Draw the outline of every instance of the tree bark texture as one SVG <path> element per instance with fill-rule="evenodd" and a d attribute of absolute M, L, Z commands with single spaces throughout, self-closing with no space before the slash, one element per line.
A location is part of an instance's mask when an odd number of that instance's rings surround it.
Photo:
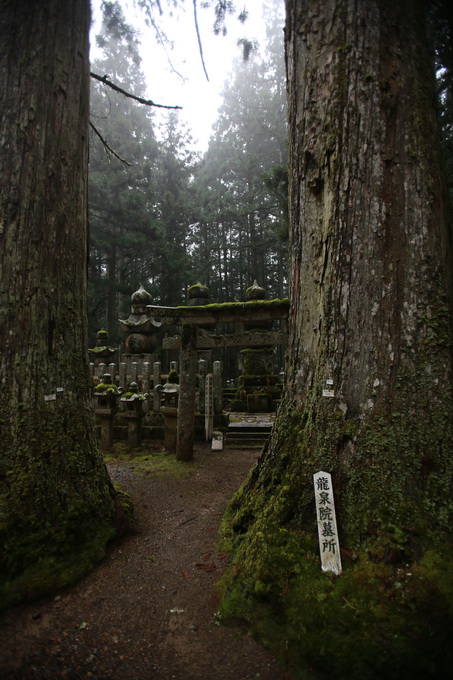
<path fill-rule="evenodd" d="M 344 509 L 359 495 L 368 507 L 369 524 L 380 523 L 390 504 L 394 518 L 406 523 L 421 504 L 432 517 L 426 522 L 448 531 L 451 515 L 438 491 L 439 475 L 450 490 L 452 482 L 451 393 L 451 255 L 446 191 L 441 168 L 432 63 L 427 45 L 424 3 L 330 2 L 326 4 L 290 2 L 287 27 L 287 53 L 291 139 L 290 182 L 291 223 L 290 294 L 292 302 L 286 399 L 313 423 L 311 448 L 316 464 L 327 463 L 337 471 L 337 482 L 351 491 Z M 359 541 L 365 525 L 361 519 L 361 527 L 352 522 L 348 542 Z M 326 388 L 334 391 L 334 398 L 322 396 Z"/>
<path fill-rule="evenodd" d="M 421 669 L 449 667 L 442 647 L 446 640 L 433 618 L 453 624 L 438 583 L 440 564 L 444 574 L 453 574 L 451 542 L 453 474 L 451 312 L 451 240 L 446 191 L 441 165 L 435 102 L 434 73 L 427 40 L 426 3 L 385 0 L 287 0 L 286 43 L 290 145 L 290 311 L 285 393 L 271 440 L 246 484 L 231 503 L 227 516 L 240 566 L 227 587 L 222 611 L 252 620 L 258 634 L 304 678 L 308 677 L 306 659 L 315 659 L 335 677 L 412 677 Z M 332 474 L 345 573 L 335 583 L 320 573 L 312 475 L 322 469 Z M 408 642 L 399 646 L 399 622 L 411 620 Z M 414 582 L 396 594 L 397 575 L 409 572 Z M 430 603 L 439 612 L 428 621 L 422 611 Z M 279 620 L 272 629 L 265 601 Z M 355 614 L 347 611 L 348 592 L 354 600 Z M 379 645 L 388 647 L 387 658 L 379 658 Z M 267 621 L 257 621 L 261 606 Z M 317 635 L 322 620 L 322 645 Z"/>
<path fill-rule="evenodd" d="M 425 24 L 418 3 L 329 2 L 323 12 L 318 4 L 293 3 L 288 19 L 288 56 L 291 139 L 291 297 L 293 304 L 292 347 L 289 379 L 293 377 L 300 410 L 305 407 L 305 398 L 314 386 L 319 390 L 325 379 L 333 378 L 339 406 L 344 415 L 391 410 L 397 383 L 406 369 L 410 371 L 431 338 L 430 324 L 446 313 L 446 275 L 449 240 L 445 227 L 445 193 L 439 166 L 437 122 L 434 107 L 434 81 L 423 33 Z M 450 384 L 450 351 L 445 352 L 445 366 L 440 367 L 441 390 Z M 323 368 L 314 375 L 320 349 L 323 356 Z"/>
<path fill-rule="evenodd" d="M 90 9 L 88 0 L 48 0 L 36 3 L 16 0 L 4 2 L 0 16 L 0 85 L 3 101 L 1 110 L 0 241 L 1 284 L 0 299 L 1 392 L 0 397 L 1 450 L 0 465 L 1 517 L 0 524 L 1 546 L 0 569 L 3 579 L 0 599 L 4 605 L 73 581 L 103 555 L 108 538 L 112 537 L 112 488 L 98 449 L 91 404 L 86 332 L 87 199 L 89 84 L 88 39 Z"/>

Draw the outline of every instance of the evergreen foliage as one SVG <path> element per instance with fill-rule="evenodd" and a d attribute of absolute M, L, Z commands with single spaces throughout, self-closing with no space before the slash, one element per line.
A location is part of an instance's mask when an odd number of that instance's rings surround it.
<path fill-rule="evenodd" d="M 272 297 L 284 296 L 286 283 L 286 247 L 284 242 L 287 218 L 286 139 L 286 113 L 281 11 L 269 10 L 267 43 L 261 54 L 255 49 L 246 63 L 238 59 L 231 81 L 225 85 L 224 98 L 209 149 L 201 161 L 194 151 L 190 132 L 180 122 L 176 112 L 169 113 L 158 128 L 152 111 L 118 94 L 99 81 L 92 81 L 92 121 L 106 142 L 126 163 L 111 155 L 93 131 L 91 141 L 89 209 L 90 220 L 89 309 L 90 333 L 93 338 L 99 327 L 107 327 L 113 343 L 118 343 L 117 318 L 129 313 L 130 294 L 143 283 L 157 304 L 178 305 L 185 302 L 185 287 L 197 279 L 210 285 L 213 301 L 229 301 L 243 297 L 245 289 L 257 278 Z M 145 83 L 141 65 L 138 36 L 125 20 L 119 2 L 103 2 L 104 16 L 102 30 L 95 40 L 104 53 L 93 64 L 92 71 L 102 74 L 131 93 L 145 97 Z"/>
<path fill-rule="evenodd" d="M 200 198 L 199 221 L 192 226 L 195 253 L 205 269 L 197 275 L 210 286 L 213 299 L 223 301 L 237 299 L 256 278 L 272 297 L 284 296 L 286 280 L 286 250 L 280 235 L 285 234 L 287 217 L 286 142 L 286 99 L 281 26 L 282 18 L 277 9 L 269 10 L 267 25 L 267 40 L 263 53 L 253 52 L 247 62 L 237 60 L 230 80 L 225 84 L 223 99 L 208 150 L 204 157 L 197 178 L 197 187 Z"/>
<path fill-rule="evenodd" d="M 189 131 L 180 123 L 176 112 L 170 112 L 162 128 L 156 172 L 157 201 L 155 205 L 158 217 L 157 225 L 158 237 L 152 259 L 152 273 L 149 278 L 150 283 L 149 290 L 156 304 L 175 306 L 185 301 L 185 289 L 194 277 L 190 255 L 190 236 L 189 227 L 197 211 L 193 182 L 193 176 L 198 160 L 190 146 L 192 139 Z"/>
<path fill-rule="evenodd" d="M 156 238 L 155 182 L 154 177 L 158 149 L 152 125 L 152 112 L 146 107 L 140 106 L 93 79 L 91 93 L 91 115 L 93 123 L 113 150 L 130 165 L 125 165 L 107 151 L 97 136 L 92 133 L 91 144 L 89 184 L 90 251 L 89 280 L 89 316 L 92 334 L 102 326 L 108 327 L 113 343 L 117 342 L 117 319 L 127 308 L 131 294 L 148 274 L 146 267 L 152 255 L 152 245 Z M 115 31 L 116 23 L 105 20 L 97 42 L 103 47 L 103 58 L 93 63 L 93 69 L 103 74 L 108 74 L 110 79 L 138 95 L 145 95 L 144 77 L 140 69 L 140 59 L 137 43 L 130 40 L 130 34 Z M 113 26 L 113 35 L 108 34 L 109 26 Z"/>
<path fill-rule="evenodd" d="M 450 3 L 445 0 L 431 4 L 431 23 L 438 87 L 438 97 L 444 157 L 448 176 L 448 181 L 451 197 L 453 189 L 453 9 Z"/>

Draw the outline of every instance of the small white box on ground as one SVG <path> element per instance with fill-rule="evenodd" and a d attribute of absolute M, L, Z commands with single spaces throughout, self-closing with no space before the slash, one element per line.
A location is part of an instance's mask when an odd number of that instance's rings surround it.
<path fill-rule="evenodd" d="M 223 433 L 218 431 L 213 431 L 212 435 L 211 450 L 218 450 L 222 451 L 223 449 Z"/>

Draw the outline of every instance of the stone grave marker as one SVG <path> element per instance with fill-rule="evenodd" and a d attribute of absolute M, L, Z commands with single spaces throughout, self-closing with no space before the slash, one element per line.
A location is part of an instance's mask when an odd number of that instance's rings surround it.
<path fill-rule="evenodd" d="M 209 442 L 212 438 L 213 430 L 213 408 L 214 404 L 213 387 L 213 374 L 207 374 L 205 381 L 205 440 Z"/>

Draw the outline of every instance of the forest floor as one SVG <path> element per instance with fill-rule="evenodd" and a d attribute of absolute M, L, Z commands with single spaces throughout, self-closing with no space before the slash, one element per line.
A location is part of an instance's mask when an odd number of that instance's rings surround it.
<path fill-rule="evenodd" d="M 218 528 L 228 501 L 240 485 L 258 456 L 257 450 L 229 450 L 213 453 L 207 445 L 197 445 L 193 463 L 180 463 L 162 451 L 162 445 L 148 441 L 134 457 L 119 451 L 106 462 L 113 482 L 132 495 L 139 529 L 113 548 L 91 574 L 76 586 L 30 604 L 17 606 L 7 611 L 0 620 L 0 677 L 4 680 L 53 680 L 59 678 L 70 680 L 242 680 L 250 678 L 265 680 L 282 680 L 289 677 L 277 664 L 274 658 L 250 637 L 245 629 L 220 625 L 215 616 L 217 602 L 214 586 L 228 565 L 229 558 L 218 546 Z"/>

